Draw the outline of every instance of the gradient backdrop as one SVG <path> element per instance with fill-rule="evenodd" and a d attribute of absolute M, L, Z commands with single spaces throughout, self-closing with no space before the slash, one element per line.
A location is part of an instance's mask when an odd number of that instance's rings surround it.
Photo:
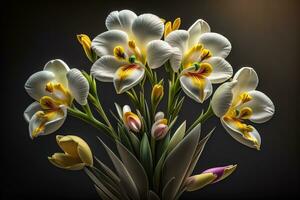
<path fill-rule="evenodd" d="M 27 124 L 23 119 L 23 111 L 32 101 L 22 88 L 26 80 L 32 73 L 42 69 L 44 64 L 50 59 L 61 58 L 71 67 L 75 67 L 89 71 L 91 65 L 85 57 L 80 46 L 76 40 L 76 34 L 85 33 L 93 37 L 106 30 L 104 21 L 109 12 L 126 8 L 131 9 L 137 13 L 151 12 L 167 19 L 174 19 L 179 16 L 182 18 L 183 28 L 188 28 L 198 17 L 208 21 L 213 31 L 223 34 L 231 41 L 233 48 L 228 60 L 236 71 L 243 66 L 253 66 L 261 79 L 258 89 L 266 93 L 273 101 L 276 107 L 276 113 L 273 119 L 267 123 L 256 126 L 262 137 L 262 149 L 258 151 L 244 147 L 230 137 L 220 125 L 218 119 L 212 119 L 203 127 L 206 133 L 216 124 L 217 129 L 206 147 L 196 169 L 198 173 L 207 168 L 237 163 L 238 167 L 235 173 L 228 179 L 199 191 L 184 194 L 182 199 L 248 198 L 269 197 L 289 197 L 299 194 L 299 144 L 299 82 L 300 69 L 299 62 L 299 44 L 300 26 L 299 1 L 243 0 L 239 1 L 227 0 L 175 0 L 162 0 L 156 3 L 152 0 L 135 2 L 127 0 L 69 1 L 1 1 L 1 82 L 2 100 L 1 163 L 2 199 L 96 199 L 97 195 L 90 181 L 82 171 L 76 172 L 64 171 L 53 166 L 47 161 L 47 156 L 55 152 L 60 151 L 55 141 L 55 134 L 32 141 L 29 137 Z M 64 134 L 76 134 L 87 140 L 97 156 L 107 162 L 107 157 L 95 137 L 100 134 L 90 126 L 70 117 L 57 133 Z M 124 105 L 128 98 L 116 96 L 112 84 L 102 83 L 100 87 L 101 98 L 106 108 L 112 108 L 114 100 Z M 188 99 L 181 114 L 181 120 L 187 119 L 190 123 L 207 104 L 199 105 Z"/>

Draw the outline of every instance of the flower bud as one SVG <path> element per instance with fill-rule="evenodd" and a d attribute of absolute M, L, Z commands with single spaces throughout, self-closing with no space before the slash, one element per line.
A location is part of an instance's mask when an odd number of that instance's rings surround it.
<path fill-rule="evenodd" d="M 96 54 L 92 51 L 91 46 L 91 42 L 90 38 L 87 35 L 83 34 L 79 34 L 81 35 L 77 35 L 77 38 L 80 44 L 81 44 L 86 55 L 91 62 L 95 62 L 97 58 L 96 59 Z"/>
<path fill-rule="evenodd" d="M 48 158 L 51 163 L 57 167 L 70 170 L 80 170 L 84 168 L 86 166 L 92 166 L 93 164 L 93 156 L 91 151 L 88 145 L 85 141 L 78 137 L 73 135 L 69 135 L 65 136 L 57 135 L 56 138 L 57 143 L 64 152 L 65 153 L 56 153 L 49 157 Z"/>
<path fill-rule="evenodd" d="M 159 84 L 157 84 L 153 86 L 151 97 L 151 102 L 152 100 L 153 105 L 157 106 L 159 102 L 160 102 L 163 97 L 164 93 L 164 90 L 163 85 Z"/>
<path fill-rule="evenodd" d="M 130 106 L 126 105 L 123 107 L 123 121 L 125 126 L 130 130 L 136 133 L 137 133 L 141 130 L 142 126 L 141 120 L 139 118 L 135 113 L 131 112 Z"/>
<path fill-rule="evenodd" d="M 152 127 L 151 132 L 152 137 L 156 140 L 160 140 L 160 139 L 164 138 L 167 133 L 169 129 L 168 124 L 168 120 L 164 118 L 164 113 L 162 112 L 158 112 L 155 117 L 155 122 Z"/>
<path fill-rule="evenodd" d="M 209 184 L 215 183 L 224 179 L 230 175 L 236 168 L 237 165 L 228 165 L 230 166 L 219 167 L 213 168 L 206 170 L 200 174 L 189 177 L 186 179 L 185 184 L 187 188 L 187 191 L 194 191 L 202 188 Z"/>

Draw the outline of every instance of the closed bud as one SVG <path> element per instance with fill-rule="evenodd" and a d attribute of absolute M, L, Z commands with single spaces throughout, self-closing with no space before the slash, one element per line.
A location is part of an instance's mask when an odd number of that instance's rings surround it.
<path fill-rule="evenodd" d="M 189 191 L 194 191 L 202 188 L 209 184 L 215 183 L 224 179 L 230 175 L 235 170 L 237 165 L 228 165 L 230 166 L 221 167 L 217 167 L 206 170 L 200 174 L 189 177 L 186 179 L 185 184 L 188 192 Z"/>
<path fill-rule="evenodd" d="M 95 62 L 97 58 L 96 59 L 96 54 L 92 51 L 91 46 L 91 42 L 90 38 L 87 35 L 83 34 L 79 34 L 81 35 L 77 35 L 77 38 L 80 44 L 81 44 L 84 51 L 86 55 L 91 62 Z"/>
<path fill-rule="evenodd" d="M 125 126 L 130 130 L 136 133 L 137 133 L 141 130 L 142 126 L 141 120 L 139 118 L 135 113 L 131 112 L 130 106 L 126 105 L 123 107 L 123 121 Z"/>
<path fill-rule="evenodd" d="M 80 170 L 84 168 L 86 166 L 92 166 L 93 164 L 93 156 L 91 151 L 87 143 L 79 137 L 73 135 L 69 135 L 65 136 L 57 135 L 56 138 L 57 142 L 60 147 L 64 152 L 65 153 L 56 153 L 54 154 L 50 157 L 48 157 L 49 161 L 54 165 L 60 168 L 71 170 Z"/>
<path fill-rule="evenodd" d="M 153 105 L 157 106 L 159 102 L 160 102 L 163 97 L 164 93 L 164 90 L 163 85 L 159 84 L 157 84 L 153 86 L 151 97 L 151 102 L 152 100 Z"/>
<path fill-rule="evenodd" d="M 163 139 L 169 130 L 168 124 L 168 120 L 164 118 L 164 113 L 162 112 L 158 112 L 155 117 L 155 121 L 156 120 L 152 127 L 151 132 L 151 136 L 156 140 L 158 140 Z"/>

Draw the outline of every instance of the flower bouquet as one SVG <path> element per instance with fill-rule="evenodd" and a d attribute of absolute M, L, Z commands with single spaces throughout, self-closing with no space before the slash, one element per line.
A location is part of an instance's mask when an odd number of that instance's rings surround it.
<path fill-rule="evenodd" d="M 93 182 L 96 190 L 102 199 L 166 200 L 177 199 L 186 191 L 194 191 L 223 180 L 235 170 L 236 165 L 232 165 L 210 168 L 194 176 L 193 171 L 206 144 L 214 130 L 207 131 L 201 130 L 201 125 L 211 117 L 215 116 L 219 118 L 225 130 L 237 141 L 251 148 L 260 149 L 261 139 L 257 130 L 248 122 L 261 123 L 268 121 L 274 113 L 274 104 L 264 93 L 257 91 L 258 77 L 254 69 L 247 67 L 240 68 L 233 77 L 233 68 L 225 59 L 231 51 L 231 43 L 224 36 L 210 31 L 209 24 L 200 18 L 187 30 L 180 30 L 181 18 L 175 18 L 174 22 L 166 21 L 153 14 L 142 14 L 138 16 L 130 10 L 112 11 L 106 19 L 105 24 L 108 30 L 98 35 L 91 41 L 87 35 L 81 34 L 77 38 L 92 66 L 89 73 L 74 68 L 70 69 L 64 61 L 57 59 L 49 61 L 42 70 L 31 75 L 25 84 L 26 91 L 35 101 L 24 111 L 24 116 L 29 125 L 29 131 L 31 139 L 53 133 L 61 127 L 68 115 L 78 118 L 98 129 L 100 134 L 104 134 L 114 141 L 117 152 L 113 152 L 102 140 L 98 138 L 112 162 L 115 169 L 111 169 L 94 155 L 88 145 L 81 137 L 70 135 L 56 135 L 56 141 L 63 152 L 54 154 L 48 158 L 53 165 L 68 170 L 83 170 Z M 117 94 L 127 95 L 131 105 L 121 106 L 115 102 L 116 110 L 109 113 L 102 105 L 97 89 L 97 81 L 113 83 Z M 186 95 L 200 104 L 212 97 L 209 106 L 194 122 L 187 126 L 186 120 L 178 123 L 178 119 Z M 163 66 L 167 74 L 160 78 L 155 69 Z M 216 89 L 214 95 L 212 84 L 224 83 Z M 167 105 L 162 108 L 158 105 L 164 100 Z"/>

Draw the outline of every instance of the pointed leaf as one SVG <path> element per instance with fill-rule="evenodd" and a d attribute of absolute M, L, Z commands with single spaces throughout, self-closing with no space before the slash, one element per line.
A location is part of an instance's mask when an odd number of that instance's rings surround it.
<path fill-rule="evenodd" d="M 106 200 L 111 200 L 111 198 L 102 190 L 95 184 L 94 186 L 98 194 L 101 198 L 101 199 Z"/>
<path fill-rule="evenodd" d="M 163 168 L 163 172 L 162 179 L 163 185 L 167 185 L 165 184 L 173 177 L 175 177 L 174 181 L 174 185 L 173 186 L 171 191 L 170 189 L 170 199 L 173 199 L 177 193 L 181 184 L 184 180 L 186 172 L 187 172 L 191 162 L 197 146 L 200 136 L 200 123 L 170 152 L 165 161 Z"/>
<path fill-rule="evenodd" d="M 141 199 L 147 199 L 148 195 L 149 186 L 148 185 L 148 179 L 145 171 L 143 167 L 133 154 L 120 143 L 118 142 L 116 143 L 119 154 L 123 162 L 123 163 L 130 174 L 133 180 L 136 185 L 140 195 Z"/>
<path fill-rule="evenodd" d="M 136 157 L 140 157 L 139 156 L 140 142 L 138 138 L 135 134 L 130 131 L 128 132 L 128 136 L 130 140 L 132 145 L 135 152 Z"/>
<path fill-rule="evenodd" d="M 167 148 L 167 152 L 170 152 L 184 137 L 186 129 L 186 121 L 184 121 L 175 132 L 171 139 L 169 144 Z"/>
<path fill-rule="evenodd" d="M 140 160 L 142 164 L 148 175 L 149 179 L 150 180 L 152 176 L 152 172 L 153 164 L 151 150 L 150 145 L 148 139 L 148 137 L 146 133 L 144 133 L 141 143 L 140 148 Z"/>
<path fill-rule="evenodd" d="M 123 188 L 126 188 L 128 194 L 134 199 L 140 199 L 139 196 L 137 188 L 133 180 L 128 171 L 119 158 L 106 146 L 102 140 L 98 137 L 102 145 L 105 149 L 111 160 L 118 174 L 121 181 L 121 185 L 125 187 Z"/>
<path fill-rule="evenodd" d="M 99 188 L 109 197 L 113 200 L 118 200 L 118 198 L 106 187 L 104 185 L 101 181 L 101 180 L 98 179 L 88 168 L 84 168 L 84 170 L 86 173 Z"/>
<path fill-rule="evenodd" d="M 167 182 L 166 183 L 162 191 L 162 200 L 171 200 L 173 198 L 172 195 L 172 191 L 174 187 L 174 183 L 175 177 L 173 177 Z"/>
<path fill-rule="evenodd" d="M 154 184 L 154 188 L 156 192 L 159 192 L 161 176 L 163 163 L 164 163 L 166 155 L 166 151 L 160 158 L 155 168 L 154 173 L 153 180 Z"/>
<path fill-rule="evenodd" d="M 99 165 L 101 167 L 101 171 L 107 175 L 107 176 L 111 178 L 111 179 L 115 184 L 119 184 L 120 180 L 118 176 L 108 167 L 103 163 L 96 157 L 94 157 L 96 161 Z"/>
<path fill-rule="evenodd" d="M 119 117 L 121 120 L 123 117 L 123 112 L 121 107 L 116 103 L 114 103 Z"/>

